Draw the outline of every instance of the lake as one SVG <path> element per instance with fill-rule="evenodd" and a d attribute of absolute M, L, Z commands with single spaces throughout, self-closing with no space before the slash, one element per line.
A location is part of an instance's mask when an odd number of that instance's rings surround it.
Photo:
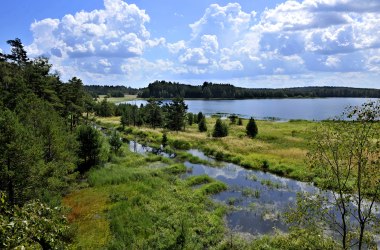
<path fill-rule="evenodd" d="M 365 98 L 317 98 L 309 99 L 303 98 L 301 99 L 255 99 L 233 100 L 185 100 L 185 102 L 188 106 L 188 112 L 196 113 L 201 112 L 207 115 L 210 115 L 218 113 L 225 114 L 235 114 L 245 118 L 253 117 L 257 119 L 269 119 L 274 118 L 282 120 L 298 119 L 309 120 L 322 120 L 334 117 L 341 114 L 347 106 L 351 105 L 352 106 L 360 105 L 371 99 Z M 148 103 L 144 100 L 127 101 L 124 103 L 129 103 L 139 105 Z"/>

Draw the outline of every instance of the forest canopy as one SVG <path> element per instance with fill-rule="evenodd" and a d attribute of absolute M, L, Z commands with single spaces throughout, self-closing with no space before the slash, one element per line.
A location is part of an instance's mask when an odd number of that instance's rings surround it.
<path fill-rule="evenodd" d="M 172 98 L 176 97 L 189 98 L 225 98 L 238 99 L 261 98 L 304 98 L 327 97 L 355 97 L 376 98 L 380 98 L 380 89 L 359 88 L 339 87 L 333 87 L 329 86 L 321 87 L 306 87 L 284 88 L 275 89 L 265 88 L 246 88 L 236 87 L 230 84 L 217 84 L 210 82 L 205 82 L 201 85 L 196 86 L 164 81 L 156 81 L 149 84 L 147 88 L 140 89 L 138 97 L 145 98 Z"/>

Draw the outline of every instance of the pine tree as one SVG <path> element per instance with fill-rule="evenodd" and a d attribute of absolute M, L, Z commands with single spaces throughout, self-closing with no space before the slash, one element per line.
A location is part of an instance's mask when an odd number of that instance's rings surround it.
<path fill-rule="evenodd" d="M 78 155 L 80 159 L 80 164 L 79 162 L 78 170 L 82 173 L 86 172 L 92 167 L 98 164 L 100 160 L 100 152 L 101 144 L 98 131 L 94 128 L 90 126 L 80 126 L 78 130 L 77 141 L 79 142 L 79 146 Z"/>
<path fill-rule="evenodd" d="M 168 142 L 167 134 L 165 133 L 163 133 L 162 139 L 161 143 L 163 147 L 166 147 Z"/>
<path fill-rule="evenodd" d="M 182 130 L 184 128 L 186 121 L 186 111 L 188 108 L 186 104 L 184 102 L 183 98 L 176 98 L 170 103 L 165 106 L 166 112 L 166 127 L 171 130 L 178 131 Z"/>
<path fill-rule="evenodd" d="M 214 130 L 212 136 L 215 137 L 224 137 L 228 135 L 228 128 L 226 124 L 222 122 L 220 118 L 219 117 L 216 121 L 214 128 Z"/>
<path fill-rule="evenodd" d="M 193 123 L 194 122 L 194 118 L 193 113 L 188 113 L 188 123 L 191 127 Z"/>
<path fill-rule="evenodd" d="M 238 125 L 241 126 L 243 125 L 243 122 L 242 118 L 239 118 L 238 121 Z"/>
<path fill-rule="evenodd" d="M 203 118 L 199 121 L 198 126 L 198 128 L 200 132 L 206 132 L 207 130 L 206 118 L 205 117 L 201 117 Z"/>
<path fill-rule="evenodd" d="M 122 140 L 121 142 L 120 134 L 115 130 L 114 130 L 111 135 L 109 139 L 109 143 L 111 147 L 115 154 L 117 154 L 119 150 L 122 145 Z"/>
<path fill-rule="evenodd" d="M 256 137 L 256 136 L 258 133 L 258 128 L 256 123 L 254 119 L 251 117 L 249 120 L 249 121 L 246 127 L 246 132 L 248 136 L 252 138 Z"/>
<path fill-rule="evenodd" d="M 197 115 L 197 120 L 196 118 L 198 124 L 204 116 L 202 112 L 199 112 Z"/>

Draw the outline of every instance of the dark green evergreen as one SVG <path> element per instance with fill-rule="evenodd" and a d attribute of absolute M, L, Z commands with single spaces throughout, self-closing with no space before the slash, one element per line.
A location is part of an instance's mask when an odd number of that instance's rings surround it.
<path fill-rule="evenodd" d="M 207 130 L 206 118 L 204 117 L 203 116 L 198 124 L 198 130 L 201 132 L 206 132 Z"/>
<path fill-rule="evenodd" d="M 163 118 L 161 108 L 162 102 L 158 100 L 151 98 L 148 101 L 148 103 L 145 107 L 145 114 L 146 112 L 145 118 L 145 122 L 149 124 L 154 129 L 161 126 L 163 122 Z"/>
<path fill-rule="evenodd" d="M 194 121 L 194 117 L 193 113 L 188 113 L 187 116 L 189 126 L 193 126 L 192 125 Z"/>
<path fill-rule="evenodd" d="M 177 98 L 173 100 L 170 103 L 165 105 L 166 118 L 166 122 L 165 127 L 171 130 L 175 131 L 179 131 L 183 129 L 184 129 L 186 122 L 186 112 L 188 108 L 183 99 L 184 98 Z"/>
<path fill-rule="evenodd" d="M 199 112 L 197 115 L 197 122 L 199 123 L 203 117 L 205 117 L 202 112 Z"/>
<path fill-rule="evenodd" d="M 111 147 L 113 152 L 116 154 L 118 153 L 122 145 L 122 141 L 119 133 L 115 130 L 113 130 L 109 138 L 109 143 Z"/>
<path fill-rule="evenodd" d="M 79 161 L 78 170 L 82 173 L 86 172 L 92 167 L 97 165 L 100 161 L 100 151 L 101 145 L 99 132 L 94 128 L 87 125 L 83 125 L 78 128 L 77 136 L 77 140 L 79 143 L 79 147 L 78 151 Z"/>
<path fill-rule="evenodd" d="M 224 137 L 228 135 L 228 128 L 227 124 L 225 124 L 219 117 L 216 121 L 212 135 L 214 137 Z"/>
<path fill-rule="evenodd" d="M 162 138 L 162 142 L 161 140 L 162 147 L 166 147 L 168 143 L 168 141 L 167 134 L 165 133 L 163 133 Z"/>
<path fill-rule="evenodd" d="M 256 123 L 254 119 L 251 117 L 248 122 L 247 126 L 246 127 L 246 133 L 249 137 L 254 138 L 257 136 L 258 132 L 258 128 Z"/>
<path fill-rule="evenodd" d="M 339 87 L 323 86 L 325 87 L 308 87 L 286 88 L 275 89 L 261 88 L 256 88 L 256 89 L 236 87 L 230 84 L 218 84 L 209 82 L 205 82 L 201 85 L 196 86 L 192 85 L 182 84 L 176 82 L 156 81 L 139 91 L 138 97 L 147 98 L 173 98 L 177 97 L 188 98 L 220 98 L 235 99 L 258 98 L 298 98 L 302 97 L 306 98 L 315 97 L 357 97 L 380 98 L 380 89 L 357 88 Z"/>

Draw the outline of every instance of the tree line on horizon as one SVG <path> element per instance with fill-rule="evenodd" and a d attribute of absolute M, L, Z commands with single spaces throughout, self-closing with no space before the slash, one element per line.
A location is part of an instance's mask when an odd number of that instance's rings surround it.
<path fill-rule="evenodd" d="M 305 87 L 283 88 L 274 89 L 266 88 L 248 88 L 236 87 L 230 84 L 217 84 L 210 82 L 205 82 L 201 85 L 196 86 L 167 81 L 156 81 L 149 84 L 148 87 L 141 89 L 138 93 L 138 97 L 145 98 L 153 97 L 154 98 L 173 98 L 177 97 L 188 98 L 202 98 L 206 99 L 217 98 L 245 99 L 254 98 L 305 98 L 328 97 L 355 97 L 376 98 L 380 98 L 380 89 L 361 88 L 341 87 L 326 86 L 322 87 Z"/>
<path fill-rule="evenodd" d="M 168 81 L 156 81 L 143 88 L 135 88 L 122 86 L 102 85 L 85 85 L 84 88 L 91 96 L 95 98 L 101 95 L 105 95 L 108 97 L 124 97 L 124 95 L 136 95 L 141 98 L 174 98 L 178 97 L 185 98 L 195 98 L 210 99 L 214 98 L 239 99 L 282 98 L 306 98 L 345 97 L 380 98 L 380 89 L 366 88 L 338 87 L 330 86 L 316 87 L 318 86 L 283 88 L 245 88 L 239 87 L 229 84 L 222 84 L 209 82 L 205 82 L 201 85 L 191 85 Z"/>

